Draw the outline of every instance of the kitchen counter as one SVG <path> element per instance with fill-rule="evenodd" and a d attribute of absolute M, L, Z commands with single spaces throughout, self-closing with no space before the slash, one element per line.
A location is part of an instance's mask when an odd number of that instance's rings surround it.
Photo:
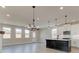
<path fill-rule="evenodd" d="M 71 50 L 71 40 L 59 39 L 59 40 L 47 39 L 46 40 L 46 47 L 49 48 L 55 49 L 63 51 L 70 52 Z"/>
<path fill-rule="evenodd" d="M 45 39 L 48 40 L 56 40 L 67 41 L 72 41 L 69 39 L 70 40 L 66 39 Z"/>

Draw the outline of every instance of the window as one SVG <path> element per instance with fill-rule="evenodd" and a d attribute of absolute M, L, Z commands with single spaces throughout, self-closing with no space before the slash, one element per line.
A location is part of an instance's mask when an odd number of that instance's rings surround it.
<path fill-rule="evenodd" d="M 5 30 L 5 34 L 3 36 L 4 39 L 9 38 L 11 38 L 11 28 L 7 27 L 3 27 L 4 28 L 2 28 L 4 32 Z"/>
<path fill-rule="evenodd" d="M 29 30 L 25 30 L 25 38 L 29 38 L 30 31 Z"/>
<path fill-rule="evenodd" d="M 57 29 L 52 29 L 52 38 L 57 38 Z"/>
<path fill-rule="evenodd" d="M 22 30 L 20 28 L 16 28 L 18 29 L 15 29 L 16 33 L 16 38 L 21 38 L 22 36 Z"/>
<path fill-rule="evenodd" d="M 36 36 L 36 32 L 34 30 L 33 34 L 33 38 L 37 37 Z"/>

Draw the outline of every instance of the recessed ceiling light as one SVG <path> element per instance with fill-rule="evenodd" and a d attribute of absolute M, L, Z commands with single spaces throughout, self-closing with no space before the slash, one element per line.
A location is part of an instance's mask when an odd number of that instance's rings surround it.
<path fill-rule="evenodd" d="M 0 7 L 5 8 L 7 7 L 3 5 Z"/>
<path fill-rule="evenodd" d="M 9 17 L 10 15 L 11 14 L 7 14 L 5 15 Z"/>
<path fill-rule="evenodd" d="M 60 7 L 60 10 L 63 10 L 63 7 Z"/>
<path fill-rule="evenodd" d="M 36 19 L 39 20 L 39 18 Z"/>

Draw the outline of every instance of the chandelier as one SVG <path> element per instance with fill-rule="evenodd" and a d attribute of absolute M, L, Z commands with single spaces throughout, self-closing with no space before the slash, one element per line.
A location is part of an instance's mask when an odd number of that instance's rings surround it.
<path fill-rule="evenodd" d="M 35 6 L 32 6 L 33 10 L 33 24 L 29 24 L 27 27 L 29 30 L 34 31 L 35 31 L 39 30 L 39 26 L 36 26 L 35 24 L 36 20 L 34 19 L 35 17 Z"/>
<path fill-rule="evenodd" d="M 0 31 L 0 34 L 5 34 L 5 32 L 4 31 Z"/>

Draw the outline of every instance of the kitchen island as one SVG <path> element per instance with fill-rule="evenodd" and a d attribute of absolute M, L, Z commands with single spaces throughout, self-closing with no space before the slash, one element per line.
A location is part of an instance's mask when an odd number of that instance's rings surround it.
<path fill-rule="evenodd" d="M 71 40 L 65 40 L 67 39 L 62 40 L 64 39 L 60 40 L 56 40 L 50 39 L 46 39 L 46 47 L 49 48 L 55 49 L 63 51 L 70 52 L 71 50 Z"/>

